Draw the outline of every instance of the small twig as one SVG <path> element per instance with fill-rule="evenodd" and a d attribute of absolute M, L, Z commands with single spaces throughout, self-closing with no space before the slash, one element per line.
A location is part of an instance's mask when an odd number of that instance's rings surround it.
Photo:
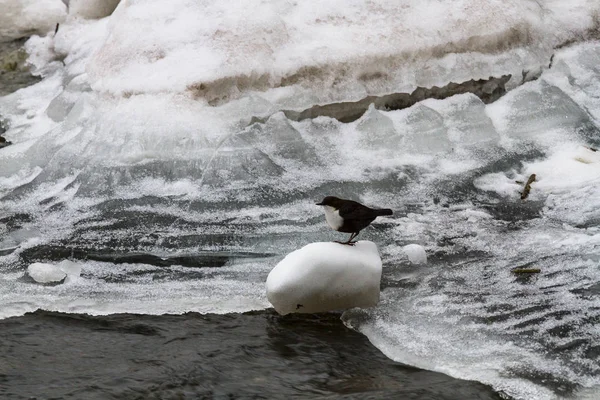
<path fill-rule="evenodd" d="M 531 174 L 527 182 L 521 195 L 521 199 L 524 200 L 528 198 L 531 188 L 531 184 L 536 180 L 536 176 L 535 174 Z"/>
<path fill-rule="evenodd" d="M 54 35 L 56 35 L 59 29 L 59 25 L 61 24 L 57 23 L 55 27 Z"/>

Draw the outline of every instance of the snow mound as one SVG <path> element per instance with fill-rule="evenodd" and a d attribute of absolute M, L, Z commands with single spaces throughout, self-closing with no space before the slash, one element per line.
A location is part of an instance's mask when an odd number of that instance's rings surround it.
<path fill-rule="evenodd" d="M 332 242 L 312 243 L 287 255 L 270 273 L 266 281 L 268 299 L 279 314 L 297 313 L 311 313 L 345 309 L 356 307 L 374 307 L 379 301 L 382 265 L 377 246 L 371 241 L 358 241 L 354 247 Z"/>

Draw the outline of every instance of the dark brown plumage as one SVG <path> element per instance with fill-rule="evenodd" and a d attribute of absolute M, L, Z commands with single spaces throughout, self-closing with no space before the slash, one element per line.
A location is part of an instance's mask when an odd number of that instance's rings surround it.
<path fill-rule="evenodd" d="M 374 209 L 363 205 L 355 201 L 342 199 L 332 196 L 327 196 L 321 202 L 316 204 L 325 207 L 326 219 L 329 225 L 335 230 L 346 233 L 351 233 L 350 239 L 346 242 L 338 242 L 344 244 L 352 245 L 356 242 L 352 241 L 361 231 L 369 225 L 379 216 L 392 215 L 393 211 L 390 209 Z"/>

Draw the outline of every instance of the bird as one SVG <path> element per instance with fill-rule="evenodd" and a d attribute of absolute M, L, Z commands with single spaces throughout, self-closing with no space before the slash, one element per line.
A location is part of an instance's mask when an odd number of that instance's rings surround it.
<path fill-rule="evenodd" d="M 352 241 L 358 234 L 379 216 L 385 216 L 394 214 L 391 209 L 374 209 L 361 204 L 355 201 L 343 199 L 333 196 L 326 196 L 321 202 L 315 204 L 324 207 L 326 220 L 330 227 L 337 231 L 352 234 L 347 242 L 336 242 L 347 245 L 353 245 L 357 242 Z"/>

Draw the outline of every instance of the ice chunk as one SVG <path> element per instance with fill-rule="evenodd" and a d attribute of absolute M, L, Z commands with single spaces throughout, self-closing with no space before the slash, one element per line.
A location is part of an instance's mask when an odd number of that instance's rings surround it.
<path fill-rule="evenodd" d="M 424 247 L 417 244 L 410 244 L 403 247 L 403 250 L 412 264 L 427 264 L 427 256 Z"/>
<path fill-rule="evenodd" d="M 269 118 L 265 124 L 256 123 L 225 140 L 209 163 L 204 179 L 208 183 L 221 184 L 225 181 L 255 181 L 260 177 L 276 177 L 287 171 L 294 171 L 305 166 L 313 166 L 321 164 L 313 146 L 305 141 L 299 131 L 293 127 L 283 113 L 277 113 Z"/>
<path fill-rule="evenodd" d="M 73 93 L 65 90 L 51 101 L 46 111 L 49 118 L 56 122 L 60 122 L 64 120 L 75 104 L 79 98 L 80 93 Z"/>
<path fill-rule="evenodd" d="M 552 69 L 544 74 L 545 80 L 558 87 L 571 97 L 578 105 L 590 115 L 595 122 L 596 127 L 580 131 L 588 141 L 596 146 L 600 145 L 600 98 L 598 94 L 600 90 L 600 43 L 592 41 L 576 46 L 570 46 L 556 53 Z"/>
<path fill-rule="evenodd" d="M 305 142 L 300 133 L 290 123 L 284 114 L 281 112 L 270 117 L 265 124 L 255 124 L 248 130 L 242 134 L 245 140 L 250 143 L 263 152 L 280 161 L 289 160 L 314 165 L 318 162 L 318 158 L 312 146 Z"/>
<path fill-rule="evenodd" d="M 361 143 L 369 146 L 385 148 L 393 147 L 398 148 L 403 138 L 396 132 L 392 120 L 376 109 L 372 103 L 366 112 L 358 122 L 356 129 L 359 133 L 359 139 Z"/>
<path fill-rule="evenodd" d="M 33 263 L 28 268 L 28 273 L 37 283 L 46 283 L 59 282 L 65 280 L 66 283 L 74 280 L 81 275 L 81 265 L 69 260 L 64 260 L 55 265 L 47 263 Z"/>
<path fill-rule="evenodd" d="M 246 140 L 243 133 L 231 137 L 225 140 L 223 144 L 218 148 L 206 167 L 206 171 L 203 176 L 203 181 L 208 184 L 212 184 L 220 186 L 225 182 L 232 182 L 236 181 L 249 182 L 254 182 L 260 177 L 275 177 L 280 176 L 283 172 L 283 168 L 275 163 L 268 155 L 254 146 L 252 142 Z"/>
<path fill-rule="evenodd" d="M 74 262 L 69 260 L 63 260 L 57 265 L 61 270 L 67 274 L 67 281 L 69 281 L 75 279 L 80 276 L 81 272 L 82 269 L 80 264 Z"/>
<path fill-rule="evenodd" d="M 391 117 L 398 131 L 405 135 L 407 149 L 419 154 L 437 154 L 443 152 L 447 152 L 452 149 L 452 145 L 448 138 L 446 129 L 443 118 L 439 113 L 430 108 L 419 103 L 414 106 L 404 110 L 387 113 L 387 116 Z"/>
<path fill-rule="evenodd" d="M 485 104 L 475 95 L 469 93 L 465 94 L 457 95 L 444 100 L 425 100 L 423 104 L 439 113 L 444 118 L 444 122 L 448 129 L 448 136 L 456 143 L 460 145 L 487 145 L 499 142 L 499 136 L 491 120 L 487 115 L 485 111 Z"/>
<path fill-rule="evenodd" d="M 39 283 L 46 283 L 59 282 L 66 278 L 67 274 L 60 267 L 56 265 L 44 263 L 34 263 L 28 266 L 28 272 L 29 276 Z"/>
<path fill-rule="evenodd" d="M 70 0 L 69 5 L 69 14 L 85 18 L 93 19 L 102 18 L 111 15 L 119 3 L 120 0 Z"/>
<path fill-rule="evenodd" d="M 542 80 L 528 83 L 509 93 L 503 98 L 487 107 L 488 114 L 501 132 L 513 138 L 528 139 L 532 140 L 540 139 L 550 131 L 560 129 L 572 132 L 593 125 L 584 111 L 566 94 L 556 86 L 552 86 Z"/>
<path fill-rule="evenodd" d="M 354 247 L 332 242 L 312 243 L 287 255 L 270 273 L 266 282 L 267 296 L 276 311 L 282 314 L 295 313 L 311 313 L 360 307 L 370 307 L 376 305 L 379 299 L 382 265 L 377 246 L 371 241 L 359 241 Z"/>

